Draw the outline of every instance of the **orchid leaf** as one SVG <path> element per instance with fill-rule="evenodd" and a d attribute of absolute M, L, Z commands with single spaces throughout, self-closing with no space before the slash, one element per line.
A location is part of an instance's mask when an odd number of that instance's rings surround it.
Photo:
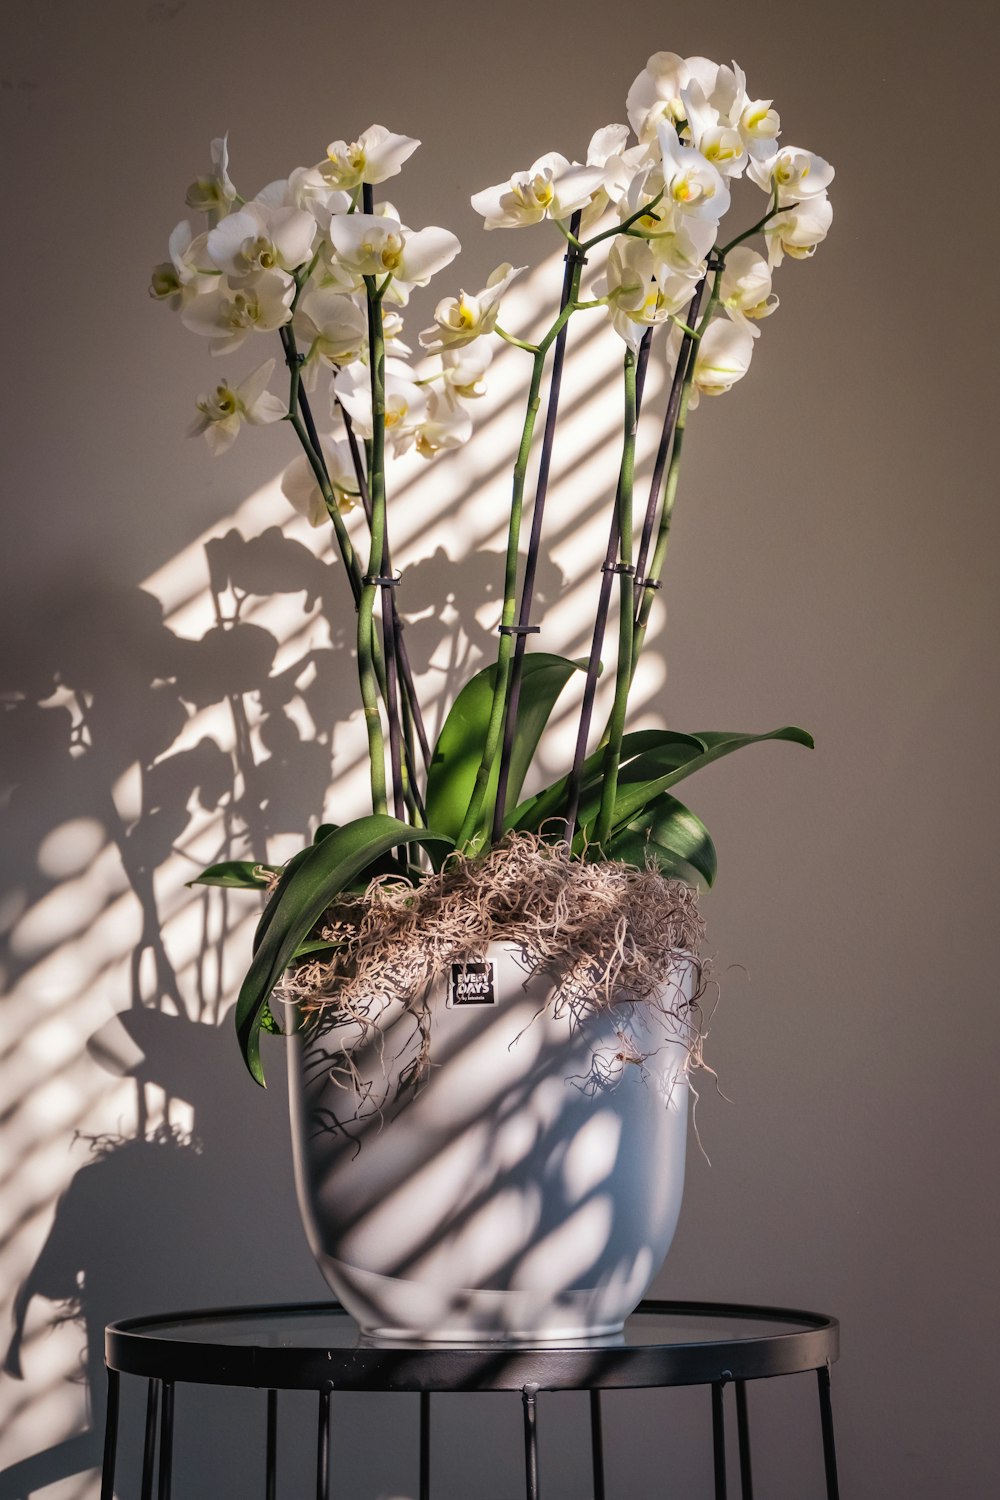
<path fill-rule="evenodd" d="M 639 755 L 621 770 L 612 819 L 612 833 L 622 830 L 657 798 L 675 784 L 705 766 L 748 745 L 770 740 L 784 740 L 813 748 L 813 739 L 807 732 L 795 726 L 785 726 L 774 731 L 758 735 L 712 731 L 695 736 L 705 747 L 703 753 L 687 760 L 675 769 L 669 769 L 662 750 L 651 750 Z M 600 785 L 596 784 L 580 804 L 580 830 L 574 842 L 574 852 L 580 852 L 587 847 L 600 806 Z"/>
<path fill-rule="evenodd" d="M 446 719 L 436 744 L 428 774 L 426 798 L 427 820 L 430 826 L 456 838 L 465 819 L 485 745 L 492 704 L 497 668 L 495 663 L 476 674 L 460 691 Z M 516 800 L 542 733 L 558 697 L 574 672 L 585 670 L 586 663 L 546 653 L 531 653 L 524 656 L 517 719 L 510 765 L 507 794 L 508 806 Z M 491 808 L 496 795 L 499 767 L 494 767 L 483 807 Z"/>
<path fill-rule="evenodd" d="M 209 866 L 196 877 L 185 884 L 189 887 L 201 885 L 231 888 L 261 890 L 267 886 L 269 874 L 276 874 L 278 868 L 253 861 L 226 861 Z"/>
<path fill-rule="evenodd" d="M 699 737 L 670 730 L 653 729 L 628 733 L 623 738 L 619 775 L 624 775 L 626 766 L 637 757 L 645 753 L 657 753 L 664 758 L 660 766 L 661 773 L 704 754 L 706 746 Z M 505 821 L 508 828 L 544 832 L 544 825 L 549 822 L 556 823 L 565 813 L 569 778 L 564 776 L 534 796 L 527 799 L 512 810 Z M 580 782 L 581 794 L 601 783 L 605 752 L 600 748 L 583 762 Z"/>
<path fill-rule="evenodd" d="M 373 814 L 338 828 L 321 841 L 300 852 L 290 861 L 269 901 L 258 929 L 259 941 L 237 1001 L 235 1019 L 238 1038 L 247 1067 L 257 1082 L 263 1085 L 259 1038 L 263 1012 L 274 986 L 331 901 L 374 861 L 394 848 L 413 843 L 454 845 L 451 838 L 426 829 L 416 829 L 384 814 Z"/>
<path fill-rule="evenodd" d="M 708 830 L 699 817 L 668 793 L 662 793 L 645 806 L 641 814 L 612 838 L 607 851 L 610 857 L 643 868 L 654 865 L 665 875 L 708 888 L 713 884 L 717 871 L 716 849 Z M 592 846 L 595 858 L 600 858 L 600 852 Z"/>

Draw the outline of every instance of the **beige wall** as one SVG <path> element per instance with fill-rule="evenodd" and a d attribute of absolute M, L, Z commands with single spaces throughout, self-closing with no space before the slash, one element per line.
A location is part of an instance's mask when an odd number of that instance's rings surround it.
<path fill-rule="evenodd" d="M 685 728 L 808 725 L 818 750 L 764 746 L 706 774 L 690 798 L 717 835 L 722 875 L 706 906 L 721 991 L 710 1047 L 728 1102 L 706 1087 L 697 1118 L 712 1167 L 693 1149 L 682 1227 L 656 1289 L 661 1295 L 816 1306 L 842 1318 L 845 1345 L 834 1388 L 845 1495 L 986 1499 L 1000 1482 L 990 1330 L 996 1328 L 996 626 L 995 362 L 991 358 L 995 24 L 987 5 L 717 6 L 696 17 L 636 4 L 368 7 L 153 0 L 88 7 L 63 4 L 17 8 L 3 66 L 7 371 L 3 572 L 5 735 L 0 754 L 9 798 L 3 930 L 10 940 L 3 1048 L 3 1288 L 29 1288 L 21 1378 L 0 1375 L 0 1495 L 94 1496 L 78 1324 L 56 1326 L 60 1304 L 82 1280 L 92 1359 L 104 1318 L 173 1305 L 321 1295 L 288 1189 L 279 1062 L 268 1098 L 244 1082 L 229 1034 L 206 1025 L 232 994 L 246 937 L 231 909 L 193 907 L 182 885 L 201 851 L 226 834 L 213 812 L 230 783 L 231 693 L 259 687 L 270 660 L 245 669 L 203 641 L 213 621 L 204 539 L 235 524 L 246 536 L 285 519 L 272 479 L 291 451 L 255 432 L 219 463 L 182 437 L 194 397 L 215 375 L 205 352 L 144 291 L 211 136 L 229 129 L 236 177 L 252 190 L 376 119 L 425 141 L 395 196 L 412 223 L 447 222 L 463 238 L 466 287 L 505 255 L 540 257 L 540 242 L 482 236 L 466 196 L 551 148 L 580 154 L 593 128 L 623 115 L 624 92 L 651 50 L 738 58 L 756 92 L 773 93 L 790 139 L 836 164 L 834 231 L 811 265 L 788 265 L 750 378 L 693 421 L 670 567 L 667 686 L 651 671 L 642 712 Z M 675 1466 L 676 1493 L 707 1496 L 707 1408 L 647 1396 L 613 1405 L 608 1425 L 617 1496 L 638 1492 Z M 429 602 L 471 571 L 438 558 L 419 505 L 443 505 L 450 560 L 499 545 L 466 458 L 433 491 L 424 475 L 408 493 L 409 560 Z M 302 831 L 324 795 L 331 749 L 304 730 L 292 753 L 271 742 L 258 785 L 274 850 Z M 810 1391 L 760 1399 L 760 1491 L 780 1498 L 805 1494 L 818 1441 Z M 514 1494 L 518 1462 L 489 1405 L 466 1402 L 443 1421 L 442 1496 L 483 1494 L 482 1463 Z M 412 1494 L 412 1433 L 387 1445 L 377 1403 L 352 1404 L 343 1494 Z M 303 581 L 319 586 L 308 555 L 274 542 L 265 564 L 287 607 L 254 617 L 281 644 L 274 672 L 330 641 L 321 622 L 300 638 Z M 579 1457 L 559 1488 L 557 1447 L 569 1448 L 579 1408 L 556 1400 L 547 1419 L 549 1500 L 586 1488 Z M 321 732 L 352 687 L 344 653 L 304 700 Z M 236 1481 L 207 1448 L 183 1492 L 213 1498 Z M 581 542 L 552 556 L 549 589 L 585 576 L 594 562 Z M 139 1087 L 85 1047 L 96 1033 L 124 1067 L 144 1050 Z M 552 605 L 553 646 L 574 647 L 586 623 Z M 564 482 L 562 504 L 584 517 L 601 490 Z M 154 1137 L 158 1121 L 197 1132 L 202 1154 Z M 127 1041 L 107 1024 L 138 997 L 149 1002 Z M 96 1160 L 75 1131 L 125 1142 Z M 349 774 L 351 739 L 333 737 L 334 773 Z M 333 642 L 350 629 L 350 609 L 331 602 Z M 224 923 L 237 929 L 219 974 L 215 940 Z M 660 1410 L 682 1414 L 655 1445 Z"/>

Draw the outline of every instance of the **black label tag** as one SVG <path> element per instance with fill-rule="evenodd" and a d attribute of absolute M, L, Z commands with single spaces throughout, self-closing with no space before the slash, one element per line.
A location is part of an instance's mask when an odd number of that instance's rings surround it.
<path fill-rule="evenodd" d="M 489 961 L 462 963 L 451 965 L 450 1006 L 493 1005 L 497 1003 L 493 963 Z"/>

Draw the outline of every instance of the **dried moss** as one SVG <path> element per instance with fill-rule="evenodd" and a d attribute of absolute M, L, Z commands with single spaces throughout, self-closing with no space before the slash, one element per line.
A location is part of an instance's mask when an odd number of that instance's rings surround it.
<path fill-rule="evenodd" d="M 555 1003 L 604 1008 L 624 998 L 641 1002 L 656 997 L 671 963 L 682 957 L 694 968 L 696 999 L 701 989 L 702 967 L 697 955 L 705 932 L 694 889 L 651 868 L 642 870 L 620 862 L 584 863 L 531 834 L 517 832 L 478 858 L 453 855 L 438 874 L 429 874 L 415 886 L 391 876 L 376 879 L 362 897 L 343 900 L 328 910 L 320 924 L 323 935 L 342 944 L 329 961 L 305 963 L 285 977 L 280 997 L 301 1002 L 308 1010 L 332 1012 L 330 1017 L 371 1025 L 387 997 L 404 997 L 418 1012 L 429 985 L 449 971 L 451 964 L 476 960 L 493 940 L 519 944 L 530 970 L 544 969 L 559 974 Z"/>

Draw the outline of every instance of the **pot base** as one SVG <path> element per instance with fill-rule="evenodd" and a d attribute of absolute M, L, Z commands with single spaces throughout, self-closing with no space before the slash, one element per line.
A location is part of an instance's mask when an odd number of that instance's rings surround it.
<path fill-rule="evenodd" d="M 569 1291 L 558 1294 L 476 1288 L 442 1288 L 394 1277 L 386 1277 L 322 1256 L 322 1268 L 327 1281 L 367 1338 L 395 1343 L 430 1344 L 480 1344 L 521 1346 L 612 1339 L 623 1331 L 624 1321 L 616 1314 L 624 1299 L 622 1286 Z M 642 1284 L 635 1298 L 637 1303 L 646 1287 Z"/>

